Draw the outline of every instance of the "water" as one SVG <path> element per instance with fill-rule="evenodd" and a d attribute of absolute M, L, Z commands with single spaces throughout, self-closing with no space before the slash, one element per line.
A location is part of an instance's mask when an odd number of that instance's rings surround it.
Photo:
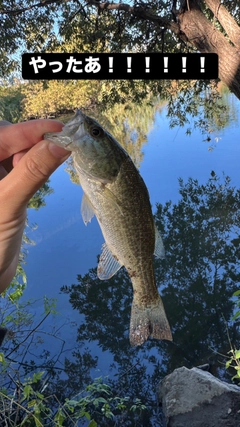
<path fill-rule="evenodd" d="M 137 412 L 137 425 L 162 425 L 161 412 L 157 405 L 155 395 L 159 380 L 174 369 L 183 365 L 190 367 L 205 363 L 211 363 L 213 371 L 218 375 L 227 378 L 216 362 L 219 358 L 214 351 L 225 353 L 230 350 L 224 320 L 230 321 L 233 308 L 229 298 L 239 285 L 238 258 L 232 245 L 231 253 L 226 252 L 231 240 L 239 232 L 237 209 L 231 230 L 221 229 L 227 215 L 220 221 L 225 202 L 230 203 L 230 199 L 222 197 L 218 214 L 208 213 L 205 234 L 202 221 L 198 226 L 198 219 L 190 215 L 191 208 L 196 217 L 202 203 L 192 201 L 180 208 L 171 217 L 156 208 L 156 202 L 164 205 L 170 200 L 175 205 L 183 199 L 179 192 L 179 177 L 186 183 L 191 178 L 199 181 L 195 188 L 188 189 L 189 197 L 205 197 L 193 192 L 201 185 L 206 185 L 213 170 L 224 182 L 223 173 L 231 178 L 231 186 L 240 188 L 239 156 L 240 152 L 239 138 L 240 104 L 229 95 L 229 102 L 233 102 L 238 116 L 226 128 L 212 135 L 211 143 L 203 142 L 204 136 L 196 129 L 191 136 L 186 136 L 186 127 L 170 129 L 165 108 L 155 114 L 153 128 L 147 133 L 147 143 L 142 145 L 143 159 L 140 165 L 140 172 L 149 190 L 153 211 L 157 213 L 158 225 L 162 230 L 167 255 L 166 261 L 156 262 L 156 276 L 173 332 L 174 343 L 149 341 L 139 348 L 131 348 L 128 340 L 130 309 L 132 294 L 131 287 L 127 274 L 123 269 L 109 281 L 99 281 L 96 276 L 97 259 L 103 242 L 101 231 L 95 218 L 86 228 L 80 215 L 81 187 L 72 183 L 64 163 L 51 177 L 50 185 L 55 191 L 45 199 L 46 205 L 37 211 L 29 208 L 28 217 L 29 223 L 39 225 L 35 231 L 28 231 L 28 236 L 35 241 L 35 246 L 28 246 L 26 270 L 28 283 L 24 298 L 37 300 L 33 305 L 36 325 L 43 314 L 43 294 L 50 298 L 57 298 L 57 310 L 60 314 L 55 317 L 49 316 L 41 326 L 38 334 L 45 342 L 31 351 L 31 357 L 38 364 L 43 363 L 47 365 L 52 356 L 58 377 L 52 378 L 52 389 L 58 380 L 58 395 L 70 397 L 79 392 L 96 377 L 107 376 L 114 394 L 122 397 L 129 396 L 132 402 L 137 397 L 141 398 L 148 407 L 146 413 Z M 230 329 L 231 336 L 237 345 L 239 341 L 238 331 Z M 214 254 L 216 242 L 220 242 L 219 253 L 223 251 L 222 256 Z M 240 204 L 239 195 L 235 195 L 235 204 Z M 231 268 L 235 268 L 235 276 L 231 275 Z M 216 192 L 224 191 L 224 187 L 219 187 Z M 214 142 L 214 149 L 208 149 Z M 211 189 L 208 199 L 209 204 L 211 197 Z M 46 357 L 43 350 L 49 351 Z"/>

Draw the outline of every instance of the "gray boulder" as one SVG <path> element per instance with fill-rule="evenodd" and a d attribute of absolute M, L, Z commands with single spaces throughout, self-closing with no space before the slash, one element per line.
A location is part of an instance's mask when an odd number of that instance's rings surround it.
<path fill-rule="evenodd" d="M 160 384 L 159 389 L 159 399 L 162 405 L 168 427 L 240 427 L 240 388 L 236 386 L 221 381 L 209 373 L 197 368 L 188 369 L 185 367 L 181 367 L 163 379 Z"/>

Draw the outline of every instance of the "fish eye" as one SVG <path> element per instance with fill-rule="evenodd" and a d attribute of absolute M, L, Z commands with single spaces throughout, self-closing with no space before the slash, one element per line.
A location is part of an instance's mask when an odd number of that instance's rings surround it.
<path fill-rule="evenodd" d="M 95 126 L 91 128 L 90 132 L 92 136 L 97 137 L 102 135 L 102 129 L 96 126 Z"/>

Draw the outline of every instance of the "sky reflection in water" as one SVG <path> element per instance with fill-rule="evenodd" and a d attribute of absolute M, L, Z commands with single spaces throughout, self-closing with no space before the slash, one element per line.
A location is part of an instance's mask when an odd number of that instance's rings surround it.
<path fill-rule="evenodd" d="M 23 299 L 40 299 L 34 306 L 36 318 L 42 314 L 42 295 L 59 299 L 57 308 L 61 315 L 53 320 L 47 320 L 43 327 L 47 329 L 53 324 L 62 325 L 61 336 L 66 342 L 64 357 L 77 361 L 71 355 L 73 350 L 79 351 L 82 369 L 86 368 L 93 378 L 108 375 L 112 378 L 118 373 L 119 383 L 126 391 L 129 381 L 139 382 L 136 391 L 131 384 L 131 394 L 151 392 L 159 379 L 169 371 L 184 364 L 189 367 L 209 361 L 213 356 L 210 346 L 228 350 L 226 333 L 221 315 L 222 310 L 228 319 L 231 315 L 232 306 L 228 304 L 228 299 L 237 286 L 239 280 L 226 283 L 229 276 L 228 266 L 222 265 L 218 272 L 220 276 L 219 291 L 225 293 L 221 298 L 213 293 L 207 281 L 211 274 L 205 273 L 211 256 L 206 253 L 206 266 L 198 265 L 198 259 L 204 259 L 204 254 L 199 252 L 199 247 L 195 247 L 196 252 L 188 257 L 183 248 L 192 237 L 188 237 L 187 232 L 179 232 L 179 247 L 172 245 L 177 253 L 171 254 L 171 240 L 166 231 L 167 252 L 170 258 L 165 261 L 156 263 L 157 278 L 162 293 L 162 283 L 168 287 L 168 277 L 173 287 L 175 279 L 180 281 L 179 289 L 169 288 L 164 294 L 166 311 L 173 328 L 174 343 L 150 341 L 140 348 L 131 348 L 128 340 L 131 294 L 131 286 L 126 273 L 122 270 L 108 282 L 100 282 L 96 276 L 97 257 L 100 253 L 103 240 L 100 229 L 95 218 L 85 227 L 80 214 L 82 191 L 80 187 L 73 184 L 64 169 L 67 165 L 63 165 L 51 176 L 50 185 L 55 192 L 46 198 L 46 206 L 37 211 L 29 209 L 29 223 L 37 223 L 38 229 L 27 234 L 37 244 L 28 248 L 26 271 L 29 283 Z M 239 153 L 240 155 L 239 126 L 240 117 L 239 102 L 235 101 L 238 112 L 238 122 L 231 123 L 229 127 L 213 136 L 210 144 L 203 142 L 204 136 L 196 129 L 191 136 L 185 136 L 186 128 L 170 128 L 165 109 L 160 113 L 156 113 L 154 127 L 148 134 L 147 142 L 142 149 L 144 154 L 140 169 L 149 191 L 154 214 L 157 202 L 163 205 L 170 199 L 174 205 L 181 199 L 178 179 L 182 177 L 184 184 L 190 177 L 204 186 L 211 177 L 211 171 L 215 171 L 223 183 L 222 172 L 231 177 L 231 185 L 240 188 Z M 53 339 L 44 337 L 45 341 L 43 347 L 51 349 Z M 185 270 L 195 262 L 190 278 Z M 121 377 L 132 365 L 136 365 L 127 377 Z M 215 142 L 215 148 L 209 152 L 208 147 Z M 83 360 L 84 353 L 89 355 L 88 362 Z M 213 323 L 207 325 L 204 318 Z M 198 268 L 199 276 L 193 274 Z M 59 293 L 63 286 L 66 292 Z M 223 299 L 227 303 L 224 310 Z M 178 306 L 177 298 L 182 305 Z M 202 244 L 199 239 L 197 245 Z M 182 264 L 184 258 L 186 265 Z"/>

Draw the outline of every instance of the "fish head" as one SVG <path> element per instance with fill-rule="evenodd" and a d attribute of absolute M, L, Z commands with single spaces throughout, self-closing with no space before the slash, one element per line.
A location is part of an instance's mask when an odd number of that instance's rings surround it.
<path fill-rule="evenodd" d="M 85 126 L 84 125 L 86 116 L 78 109 L 74 117 L 68 122 L 63 127 L 61 132 L 55 132 L 57 133 L 51 132 L 44 134 L 44 138 L 49 140 L 55 144 L 67 150 L 71 151 L 75 151 L 79 147 L 78 140 L 85 134 L 84 130 Z"/>
<path fill-rule="evenodd" d="M 47 133 L 44 135 L 44 139 L 48 139 L 57 145 L 67 150 L 74 152 L 74 160 L 78 167 L 90 176 L 94 178 L 98 178 L 104 182 L 111 182 L 112 180 L 117 174 L 120 168 L 121 161 L 119 151 L 123 151 L 123 149 L 118 149 L 119 145 L 111 135 L 106 131 L 102 127 L 96 120 L 87 116 L 78 109 L 74 117 L 67 123 L 66 123 L 61 132 L 53 133 Z"/>
<path fill-rule="evenodd" d="M 106 132 L 96 120 L 87 116 L 78 109 L 74 117 L 69 122 L 64 125 L 61 132 L 51 133 L 44 133 L 44 139 L 47 139 L 64 148 L 67 150 L 77 152 L 81 155 L 87 155 L 92 156 L 93 154 L 99 157 L 103 157 L 106 152 L 109 152 L 110 146 L 111 135 Z"/>

